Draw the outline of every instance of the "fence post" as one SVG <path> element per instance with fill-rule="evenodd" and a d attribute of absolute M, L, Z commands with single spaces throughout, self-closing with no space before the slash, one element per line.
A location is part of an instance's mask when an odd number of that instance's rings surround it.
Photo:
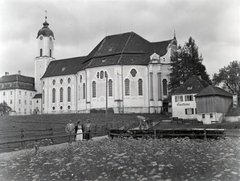
<path fill-rule="evenodd" d="M 53 128 L 50 128 L 50 136 L 53 136 Z M 51 138 L 51 141 L 53 145 L 53 138 Z"/>
<path fill-rule="evenodd" d="M 22 127 L 21 132 L 21 140 L 24 139 L 24 129 Z M 24 147 L 24 143 L 25 142 L 21 141 L 21 145 L 22 149 Z"/>
<path fill-rule="evenodd" d="M 96 134 L 97 130 L 97 125 L 95 125 L 95 137 L 97 133 Z"/>
<path fill-rule="evenodd" d="M 205 127 L 204 130 L 204 140 L 207 140 L 206 129 Z"/>

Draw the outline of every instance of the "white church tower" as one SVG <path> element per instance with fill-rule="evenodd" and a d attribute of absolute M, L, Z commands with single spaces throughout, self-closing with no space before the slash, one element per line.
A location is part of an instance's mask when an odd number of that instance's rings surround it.
<path fill-rule="evenodd" d="M 37 92 L 37 94 L 41 94 L 42 92 L 41 78 L 44 74 L 49 64 L 52 60 L 54 60 L 53 56 L 54 54 L 54 34 L 52 30 L 48 27 L 49 25 L 47 21 L 47 16 L 45 16 L 45 22 L 43 23 L 43 27 L 39 30 L 37 35 L 38 45 L 38 50 L 37 55 L 38 55 L 35 59 L 35 88 Z"/>

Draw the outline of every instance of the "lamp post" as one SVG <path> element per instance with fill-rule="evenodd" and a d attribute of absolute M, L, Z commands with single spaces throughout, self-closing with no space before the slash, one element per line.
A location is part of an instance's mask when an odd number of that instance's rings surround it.
<path fill-rule="evenodd" d="M 106 85 L 106 111 L 105 113 L 107 116 L 108 112 L 108 75 L 106 71 L 105 71 Z"/>

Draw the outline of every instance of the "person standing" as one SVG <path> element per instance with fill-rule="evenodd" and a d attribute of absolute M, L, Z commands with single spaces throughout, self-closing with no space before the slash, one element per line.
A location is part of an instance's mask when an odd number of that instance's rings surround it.
<path fill-rule="evenodd" d="M 87 119 L 87 123 L 85 127 L 85 134 L 86 132 L 85 137 L 86 140 L 90 140 L 91 138 L 91 133 L 90 135 L 91 129 L 91 124 L 89 119 Z"/>
<path fill-rule="evenodd" d="M 76 141 L 82 141 L 83 139 L 83 127 L 80 121 L 78 121 L 77 127 L 78 129 L 77 130 Z"/>
<path fill-rule="evenodd" d="M 69 143 L 73 143 L 72 142 L 74 138 L 75 128 L 74 122 L 73 124 L 72 120 L 69 120 L 69 122 L 65 128 L 65 130 L 68 135 L 68 139 Z"/>

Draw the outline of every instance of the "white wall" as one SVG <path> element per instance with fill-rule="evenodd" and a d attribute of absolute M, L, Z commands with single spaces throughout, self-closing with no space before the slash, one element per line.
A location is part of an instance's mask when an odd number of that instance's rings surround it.
<path fill-rule="evenodd" d="M 15 111 L 14 115 L 25 115 L 32 114 L 33 110 L 32 111 L 32 106 L 33 102 L 32 101 L 32 97 L 34 97 L 35 93 L 35 91 L 32 91 L 20 89 L 12 89 L 8 90 L 0 90 L 0 102 L 6 101 L 4 102 L 8 103 L 6 104 L 12 108 L 12 111 Z"/>
<path fill-rule="evenodd" d="M 172 117 L 176 117 L 184 119 L 195 119 L 197 118 L 196 109 L 196 103 L 195 98 L 194 96 L 197 94 L 188 94 L 186 95 L 191 95 L 193 96 L 193 101 L 186 101 L 185 99 L 185 95 L 181 94 L 183 95 L 173 95 L 172 98 Z M 194 114 L 187 114 L 185 113 L 185 109 L 190 109 L 188 108 L 193 108 L 194 110 Z M 176 96 L 183 96 L 183 101 L 181 102 L 176 102 L 175 99 Z"/>

